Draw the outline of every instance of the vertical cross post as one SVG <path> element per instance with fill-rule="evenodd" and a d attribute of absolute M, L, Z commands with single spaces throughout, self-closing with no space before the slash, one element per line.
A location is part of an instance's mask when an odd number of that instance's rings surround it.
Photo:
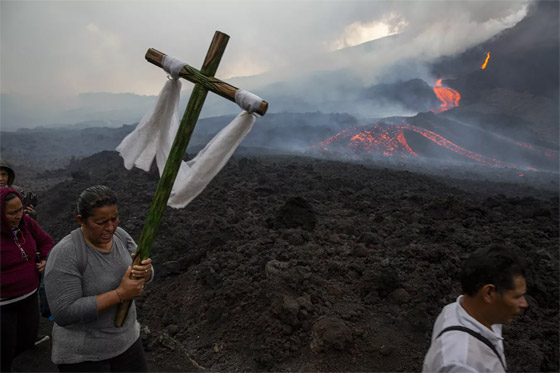
<path fill-rule="evenodd" d="M 147 257 L 158 229 L 179 169 L 192 134 L 209 90 L 200 84 L 195 84 L 185 111 L 181 121 L 157 188 L 155 195 L 139 240 L 135 257 L 132 265 L 138 264 Z M 216 30 L 200 72 L 207 77 L 214 77 L 228 42 L 229 36 Z M 122 327 L 131 304 L 130 299 L 119 305 L 115 320 L 115 327 Z"/>

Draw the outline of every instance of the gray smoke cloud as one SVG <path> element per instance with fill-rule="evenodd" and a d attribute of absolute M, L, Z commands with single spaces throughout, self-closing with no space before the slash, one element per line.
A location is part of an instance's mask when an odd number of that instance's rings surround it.
<path fill-rule="evenodd" d="M 152 46 L 198 68 L 201 64 L 215 30 L 229 34 L 231 38 L 217 76 L 244 84 L 246 89 L 261 90 L 273 83 L 286 90 L 277 94 L 288 96 L 300 88 L 290 82 L 304 81 L 312 73 L 348 69 L 353 80 L 343 83 L 367 85 L 390 80 L 393 74 L 402 79 L 418 77 L 429 81 L 429 73 L 418 60 L 428 62 L 438 57 L 458 53 L 489 38 L 523 18 L 531 1 L 300 1 L 238 1 L 0 1 L 2 128 L 28 127 L 51 122 L 88 120 L 83 115 L 93 115 L 79 94 L 88 92 L 133 93 L 139 95 L 157 95 L 165 79 L 165 74 L 144 60 L 145 51 Z M 100 105 L 95 115 L 104 120 L 138 120 L 146 103 L 145 97 L 140 97 L 138 109 L 129 108 L 126 115 Z M 321 95 L 314 95 L 314 87 L 308 87 L 309 108 L 320 108 Z M 376 43 L 358 44 L 388 34 L 395 34 Z M 400 63 L 403 67 L 399 74 L 391 73 L 391 68 Z"/>

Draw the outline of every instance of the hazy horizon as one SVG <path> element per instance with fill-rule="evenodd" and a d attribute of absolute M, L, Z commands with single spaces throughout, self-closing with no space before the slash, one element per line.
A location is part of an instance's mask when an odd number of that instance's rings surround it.
<path fill-rule="evenodd" d="M 374 84 L 387 68 L 404 60 L 418 60 L 420 65 L 442 57 L 456 54 L 484 41 L 519 22 L 526 14 L 532 0 L 486 2 L 428 1 L 187 1 L 7 1 L 0 2 L 1 28 L 0 48 L 1 130 L 12 130 L 54 123 L 73 123 L 88 120 L 111 120 L 131 123 L 138 121 L 165 81 L 165 72 L 146 62 L 144 56 L 147 49 L 152 47 L 178 58 L 195 67 L 200 67 L 215 30 L 227 33 L 231 38 L 216 76 L 235 84 L 239 83 L 258 94 L 270 84 L 292 82 L 312 74 L 346 69 L 356 76 L 356 85 Z M 355 46 L 390 35 L 398 36 L 399 44 L 384 43 L 373 53 Z M 89 100 L 91 93 L 134 94 L 134 98 L 122 96 L 113 102 Z M 413 73 L 428 81 L 432 78 L 420 67 Z M 235 110 L 235 106 L 225 106 L 220 102 L 216 107 L 216 112 Z M 186 82 L 183 89 L 189 91 L 192 85 Z"/>

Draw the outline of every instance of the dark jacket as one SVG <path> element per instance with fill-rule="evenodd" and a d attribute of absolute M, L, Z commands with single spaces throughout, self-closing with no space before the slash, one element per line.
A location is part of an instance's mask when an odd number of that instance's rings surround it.
<path fill-rule="evenodd" d="M 5 197 L 10 193 L 16 193 L 21 200 L 21 194 L 14 189 L 8 187 L 0 188 L 1 229 L 0 234 L 0 298 L 5 299 L 17 297 L 23 295 L 32 291 L 39 287 L 39 279 L 35 264 L 37 262 L 45 259 L 54 245 L 52 238 L 41 228 L 37 222 L 26 214 L 24 214 L 18 227 L 17 236 L 20 245 L 28 257 L 27 261 L 23 258 L 22 253 L 15 240 L 14 232 L 8 223 L 5 213 Z M 40 258 L 37 258 L 36 251 L 40 251 Z"/>

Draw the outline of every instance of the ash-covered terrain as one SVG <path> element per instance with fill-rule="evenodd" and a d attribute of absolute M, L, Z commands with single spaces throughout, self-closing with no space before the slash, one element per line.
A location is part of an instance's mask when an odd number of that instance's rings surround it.
<path fill-rule="evenodd" d="M 151 253 L 158 276 L 138 302 L 143 341 L 154 371 L 419 371 L 429 344 L 432 325 L 442 307 L 460 295 L 458 276 L 461 263 L 476 248 L 498 244 L 513 248 L 526 261 L 529 309 L 519 319 L 504 329 L 508 366 L 511 371 L 559 371 L 559 287 L 558 184 L 550 188 L 510 182 L 507 177 L 491 180 L 460 179 L 460 172 L 452 176 L 428 176 L 406 170 L 357 163 L 288 156 L 235 156 L 200 196 L 184 209 L 167 208 Z M 117 152 L 100 152 L 58 172 L 68 179 L 41 193 L 38 220 L 57 241 L 75 227 L 75 202 L 80 191 L 94 184 L 107 184 L 118 194 L 121 226 L 138 239 L 156 188 L 157 174 L 125 169 Z"/>
<path fill-rule="evenodd" d="M 234 156 L 200 196 L 184 209 L 166 209 L 152 252 L 157 277 L 138 303 L 143 340 L 152 371 L 419 371 L 430 341 L 432 325 L 440 310 L 460 294 L 458 275 L 463 260 L 477 248 L 493 245 L 509 246 L 526 260 L 529 309 L 504 330 L 508 371 L 559 371 L 559 199 L 558 2 L 541 1 L 521 22 L 481 45 L 431 64 L 434 77 L 443 80 L 443 89 L 461 99 L 441 110 L 435 86 L 418 79 L 356 88 L 327 105 L 332 111 L 315 111 L 313 104 L 294 112 L 282 112 L 285 102 L 270 91 L 262 95 L 279 110 L 259 119 Z M 16 165 L 16 183 L 39 194 L 38 220 L 57 242 L 75 227 L 75 203 L 80 191 L 94 184 L 107 184 L 119 195 L 121 225 L 138 241 L 159 179 L 156 169 L 148 173 L 135 169 L 127 171 L 114 149 L 135 126 L 127 123 L 119 128 L 35 129 L 1 133 L 1 154 Z M 192 158 L 233 116 L 229 116 L 200 119 L 185 157 Z M 19 371 L 51 371 L 56 369 L 48 360 L 48 344 L 22 355 L 13 366 Z M 351 112 L 353 105 L 368 108 L 396 105 L 416 114 L 380 118 L 372 108 L 370 117 Z M 479 68 L 487 52 L 492 52 L 486 69 Z M 355 48 L 375 48 L 376 41 Z"/>

